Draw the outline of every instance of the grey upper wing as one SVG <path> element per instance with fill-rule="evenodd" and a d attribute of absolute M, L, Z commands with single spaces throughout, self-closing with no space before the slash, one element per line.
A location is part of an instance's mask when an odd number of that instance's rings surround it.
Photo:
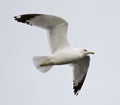
<path fill-rule="evenodd" d="M 78 93 L 80 90 L 83 84 L 88 70 L 90 58 L 89 56 L 85 56 L 84 58 L 74 63 L 73 66 L 74 70 L 73 68 L 73 84 L 74 94 L 77 95 L 78 95 Z"/>
<path fill-rule="evenodd" d="M 25 15 L 16 16 L 14 17 L 16 21 L 20 22 L 25 23 L 32 26 L 33 25 L 46 29 L 49 31 L 49 40 L 52 52 L 54 52 L 59 49 L 61 49 L 65 47 L 68 47 L 69 45 L 67 38 L 67 31 L 68 23 L 63 19 L 59 17 L 51 15 L 41 14 L 23 14 Z"/>

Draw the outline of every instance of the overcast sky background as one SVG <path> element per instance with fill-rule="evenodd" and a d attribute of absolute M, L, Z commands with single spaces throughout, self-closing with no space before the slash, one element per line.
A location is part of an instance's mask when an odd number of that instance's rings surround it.
<path fill-rule="evenodd" d="M 1 0 L 0 5 L 0 54 L 0 105 L 120 105 L 120 42 L 120 0 Z M 56 15 L 61 17 L 65 19 L 69 22 L 68 35 L 69 40 L 73 46 L 82 48 L 86 48 L 95 52 L 95 55 L 92 55 L 89 70 L 87 76 L 81 91 L 77 97 L 73 93 L 72 84 L 73 76 L 72 72 L 72 68 L 68 66 L 61 66 L 52 68 L 52 70 L 45 74 L 38 71 L 34 66 L 32 62 L 32 57 L 38 55 L 48 55 L 50 52 L 46 32 L 45 30 L 34 27 L 29 26 L 21 23 L 18 23 L 12 18 L 16 15 L 24 14 L 25 13 L 43 13 Z"/>

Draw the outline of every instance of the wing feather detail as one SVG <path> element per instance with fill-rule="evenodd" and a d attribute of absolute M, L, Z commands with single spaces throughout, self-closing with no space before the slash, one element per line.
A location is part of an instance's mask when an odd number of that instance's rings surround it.
<path fill-rule="evenodd" d="M 81 89 L 86 77 L 89 65 L 90 57 L 89 56 L 85 56 L 84 58 L 74 63 L 73 66 L 74 70 L 73 68 L 73 79 L 74 77 L 73 84 L 74 94 L 77 95 L 78 95 L 78 94 L 80 90 Z"/>
<path fill-rule="evenodd" d="M 58 50 L 62 49 L 66 47 L 69 47 L 70 45 L 67 39 L 67 33 L 68 23 L 63 19 L 59 17 L 51 15 L 41 14 L 23 14 L 25 15 L 16 16 L 14 17 L 16 21 L 27 24 L 33 26 L 37 26 L 48 30 L 49 36 L 49 40 L 52 53 L 56 52 Z"/>

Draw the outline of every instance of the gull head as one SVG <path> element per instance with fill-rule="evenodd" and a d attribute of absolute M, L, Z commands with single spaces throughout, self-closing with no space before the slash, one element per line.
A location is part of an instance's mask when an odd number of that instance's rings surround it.
<path fill-rule="evenodd" d="M 90 54 L 94 54 L 94 52 L 92 51 L 88 51 L 87 49 L 83 49 L 79 51 L 85 56 L 89 55 Z"/>

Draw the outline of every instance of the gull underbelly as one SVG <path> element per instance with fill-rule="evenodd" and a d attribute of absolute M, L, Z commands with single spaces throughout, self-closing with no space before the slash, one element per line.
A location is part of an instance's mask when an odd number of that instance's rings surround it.
<path fill-rule="evenodd" d="M 49 60 L 47 60 L 48 63 L 46 64 L 55 65 L 62 65 L 72 63 L 82 58 L 82 56 L 80 56 L 80 54 L 76 51 L 69 50 L 67 51 L 62 51 L 57 53 L 50 56 L 49 55 Z"/>

